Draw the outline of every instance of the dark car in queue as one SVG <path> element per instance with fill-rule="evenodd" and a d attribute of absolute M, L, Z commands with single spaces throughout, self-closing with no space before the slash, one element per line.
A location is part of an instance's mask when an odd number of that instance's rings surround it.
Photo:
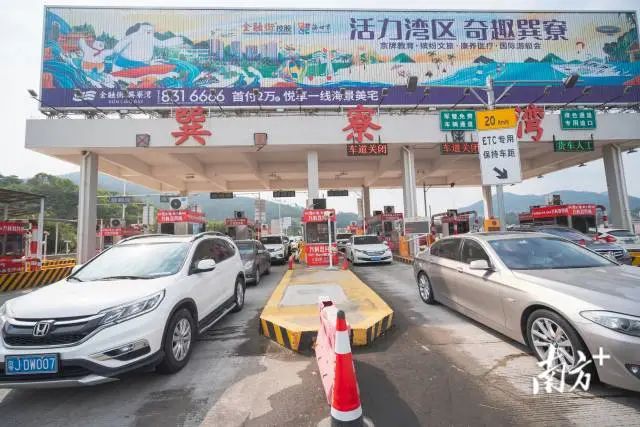
<path fill-rule="evenodd" d="M 544 233 L 496 232 L 492 233 L 475 233 L 448 237 L 435 242 L 428 250 L 417 255 L 413 265 L 420 298 L 427 304 L 441 303 L 529 347 L 539 360 L 553 359 L 554 365 L 565 372 L 567 382 L 574 382 L 577 378 L 576 367 L 581 364 L 581 353 L 588 358 L 604 353 L 611 357 L 602 364 L 592 363 L 586 366 L 587 372 L 596 373 L 602 383 L 640 392 L 640 269 L 618 263 L 568 240 Z"/>
<path fill-rule="evenodd" d="M 619 244 L 615 243 L 610 243 L 603 240 L 595 240 L 591 237 L 579 231 L 569 227 L 553 225 L 532 225 L 513 228 L 512 231 L 527 232 L 540 232 L 549 234 L 566 239 L 583 246 L 601 255 L 609 257 L 622 264 L 631 265 L 632 258 L 626 249 Z"/>
<path fill-rule="evenodd" d="M 346 249 L 347 245 L 350 241 L 352 234 L 353 233 L 339 233 L 336 235 L 337 249 L 341 252 L 346 252 Z"/>
<path fill-rule="evenodd" d="M 241 259 L 244 267 L 246 282 L 258 285 L 262 276 L 266 274 L 270 274 L 271 262 L 271 257 L 269 253 L 261 242 L 257 240 L 240 240 L 235 242 L 239 250 Z"/>

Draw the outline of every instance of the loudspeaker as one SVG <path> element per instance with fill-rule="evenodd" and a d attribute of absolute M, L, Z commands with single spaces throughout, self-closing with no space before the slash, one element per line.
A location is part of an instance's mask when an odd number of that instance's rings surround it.
<path fill-rule="evenodd" d="M 395 209 L 394 206 L 384 206 L 383 209 L 385 214 L 391 214 L 395 213 Z"/>
<path fill-rule="evenodd" d="M 413 92 L 416 90 L 417 86 L 418 80 L 417 76 L 411 76 L 408 78 L 407 85 L 407 91 L 409 92 Z"/>
<path fill-rule="evenodd" d="M 244 218 L 244 211 L 234 211 L 234 217 L 239 219 L 240 218 Z"/>
<path fill-rule="evenodd" d="M 313 199 L 313 209 L 326 209 L 326 199 L 324 198 L 321 198 L 317 199 Z"/>

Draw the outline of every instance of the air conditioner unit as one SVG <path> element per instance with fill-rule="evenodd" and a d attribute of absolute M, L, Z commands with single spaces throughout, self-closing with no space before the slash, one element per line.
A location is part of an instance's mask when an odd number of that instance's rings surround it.
<path fill-rule="evenodd" d="M 387 214 L 391 214 L 395 213 L 395 207 L 393 206 L 384 206 L 384 213 Z"/>
<path fill-rule="evenodd" d="M 184 210 L 188 208 L 188 197 L 174 197 L 169 200 L 169 204 L 172 209 L 177 210 Z"/>
<path fill-rule="evenodd" d="M 119 228 L 124 227 L 124 222 L 122 219 L 118 218 L 111 218 L 109 223 L 111 228 Z"/>

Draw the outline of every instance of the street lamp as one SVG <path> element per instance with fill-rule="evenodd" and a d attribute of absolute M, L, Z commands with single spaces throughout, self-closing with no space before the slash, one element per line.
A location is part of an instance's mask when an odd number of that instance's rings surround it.
<path fill-rule="evenodd" d="M 100 113 L 103 117 L 107 117 L 107 113 L 101 109 L 96 106 L 88 100 L 84 98 L 84 96 L 83 92 L 79 89 L 74 89 L 73 92 L 75 97 L 82 101 Z"/>
<path fill-rule="evenodd" d="M 45 103 L 38 97 L 38 93 L 35 90 L 31 89 L 27 89 L 28 92 L 30 96 L 41 104 L 54 111 L 60 115 L 61 117 L 66 118 L 66 114 L 52 106 Z"/>

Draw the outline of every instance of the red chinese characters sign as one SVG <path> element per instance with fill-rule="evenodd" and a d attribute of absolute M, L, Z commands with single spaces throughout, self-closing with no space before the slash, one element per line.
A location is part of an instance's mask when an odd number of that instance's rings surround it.
<path fill-rule="evenodd" d="M 373 143 L 359 144 L 353 143 L 347 145 L 347 155 L 351 157 L 352 156 L 379 156 L 388 154 L 388 145 L 381 143 Z"/>
<path fill-rule="evenodd" d="M 531 216 L 533 219 L 563 217 L 564 216 L 596 216 L 596 205 L 592 204 L 570 204 L 572 205 L 544 206 L 531 209 Z"/>
<path fill-rule="evenodd" d="M 158 210 L 157 215 L 157 223 L 206 223 L 204 213 L 188 210 Z"/>
<path fill-rule="evenodd" d="M 312 223 L 327 222 L 328 218 L 324 216 L 326 212 L 331 214 L 331 222 L 336 222 L 335 209 L 306 209 L 303 211 L 302 222 L 305 223 Z"/>
<path fill-rule="evenodd" d="M 206 120 L 205 110 L 201 107 L 189 107 L 185 108 L 176 108 L 176 120 L 180 125 L 179 130 L 171 133 L 173 137 L 177 138 L 174 145 L 181 145 L 192 137 L 199 145 L 206 145 L 205 139 L 204 137 L 213 135 L 210 131 L 203 128 L 203 124 Z"/>
<path fill-rule="evenodd" d="M 306 262 L 308 266 L 322 266 L 329 265 L 329 248 L 328 244 L 324 243 L 318 244 L 305 244 L 304 249 L 305 247 Z M 337 248 L 334 242 L 332 245 L 333 259 L 332 261 L 334 265 L 338 265 L 338 259 Z"/>
<path fill-rule="evenodd" d="M 0 222 L 0 234 L 25 234 L 25 223 L 15 222 L 8 222 Z"/>
<path fill-rule="evenodd" d="M 346 138 L 349 141 L 362 143 L 365 137 L 370 141 L 374 139 L 373 134 L 368 131 L 371 130 L 380 130 L 382 126 L 373 122 L 372 120 L 376 109 L 364 107 L 361 103 L 355 107 L 347 110 L 347 119 L 349 123 L 347 126 L 342 129 L 343 132 L 350 131 Z"/>
<path fill-rule="evenodd" d="M 544 130 L 541 125 L 544 118 L 544 109 L 533 104 L 530 104 L 523 108 L 519 107 L 515 107 L 517 123 L 517 135 L 518 139 L 522 139 L 524 134 L 532 134 L 531 139 L 536 142 L 540 140 L 543 134 Z"/>
<path fill-rule="evenodd" d="M 245 226 L 249 224 L 248 218 L 226 218 L 225 221 L 225 225 L 228 226 Z"/>
<path fill-rule="evenodd" d="M 440 144 L 440 152 L 445 155 L 450 154 L 478 154 L 478 142 L 472 142 L 469 143 L 465 142 L 454 142 L 452 143 L 444 143 Z"/>

